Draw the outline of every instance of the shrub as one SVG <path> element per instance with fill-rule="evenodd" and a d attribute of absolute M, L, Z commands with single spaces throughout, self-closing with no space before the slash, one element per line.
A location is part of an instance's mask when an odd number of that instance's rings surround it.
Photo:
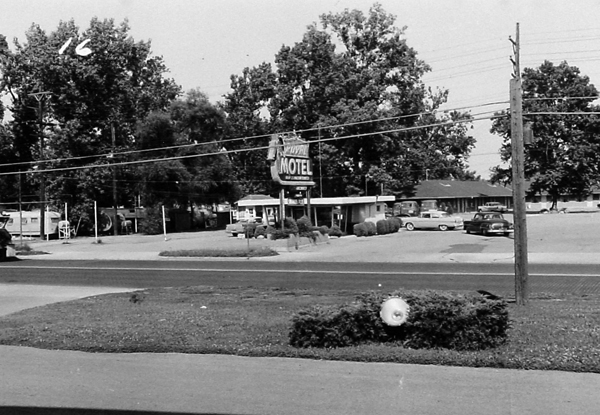
<path fill-rule="evenodd" d="M 343 233 L 338 225 L 333 225 L 328 231 L 328 233 L 330 237 L 333 236 L 339 237 L 343 236 Z"/>
<path fill-rule="evenodd" d="M 297 224 L 298 232 L 300 236 L 307 236 L 308 233 L 312 233 L 312 230 L 313 226 L 311 221 L 309 217 L 305 215 L 298 219 Z"/>
<path fill-rule="evenodd" d="M 286 231 L 282 229 L 270 228 L 271 229 L 267 232 L 270 237 L 270 239 L 274 240 L 283 239 L 288 239 L 290 234 L 286 232 Z"/>
<path fill-rule="evenodd" d="M 353 226 L 353 232 L 356 236 L 360 237 L 364 236 L 368 236 L 368 231 L 365 223 L 363 221 L 362 223 L 358 223 Z"/>
<path fill-rule="evenodd" d="M 369 340 L 373 333 L 369 333 L 367 329 L 373 326 L 371 315 L 362 308 L 356 305 L 344 305 L 340 307 L 330 306 L 314 306 L 307 310 L 301 311 L 293 318 L 293 327 L 289 336 L 290 345 L 297 347 L 342 347 L 356 345 Z"/>
<path fill-rule="evenodd" d="M 329 235 L 330 229 L 326 226 L 321 226 L 316 230 L 318 230 L 320 234 L 324 236 L 325 235 Z"/>
<path fill-rule="evenodd" d="M 316 242 L 317 236 L 314 231 L 316 230 L 308 216 L 305 215 L 298 219 L 297 223 L 298 231 L 299 236 L 309 238 L 312 242 Z"/>
<path fill-rule="evenodd" d="M 299 229 L 297 224 L 295 220 L 294 219 L 290 217 L 286 217 L 284 221 L 284 228 L 288 233 L 289 234 L 297 234 L 299 233 Z"/>
<path fill-rule="evenodd" d="M 389 228 L 390 230 L 389 224 L 387 220 L 381 219 L 383 220 L 378 220 L 376 223 L 377 234 L 382 235 L 390 233 Z"/>
<path fill-rule="evenodd" d="M 365 223 L 367 230 L 367 234 L 368 236 L 372 236 L 377 234 L 377 228 L 374 222 L 366 221 Z"/>
<path fill-rule="evenodd" d="M 4 248 L 10 244 L 11 242 L 12 237 L 10 233 L 5 229 L 4 228 L 0 228 L 0 248 Z"/>
<path fill-rule="evenodd" d="M 284 221 L 284 229 L 281 229 L 281 222 L 277 222 L 274 227 L 268 226 L 267 230 L 267 234 L 274 240 L 279 239 L 285 239 L 289 238 L 289 235 L 294 234 L 298 234 L 299 230 L 295 220 L 291 217 L 287 217 Z"/>
<path fill-rule="evenodd" d="M 401 229 L 402 225 L 402 220 L 398 217 L 391 217 L 386 220 L 389 222 L 390 232 L 393 233 L 397 232 Z"/>
<path fill-rule="evenodd" d="M 266 237 L 267 233 L 267 228 L 264 226 L 257 226 L 254 233 L 254 237 L 257 238 L 260 236 Z"/>
<path fill-rule="evenodd" d="M 458 350 L 479 350 L 497 346 L 505 342 L 510 324 L 506 302 L 502 300 L 491 300 L 479 295 L 465 295 L 431 291 L 419 292 L 406 291 L 385 295 L 381 293 L 369 293 L 359 296 L 355 303 L 348 305 L 324 307 L 316 307 L 301 311 L 293 317 L 289 338 L 291 345 L 298 347 L 343 347 L 369 342 L 394 342 L 409 348 L 444 348 Z M 386 326 L 381 320 L 379 314 L 382 303 L 390 296 L 400 296 L 409 304 L 410 308 L 407 322 L 399 327 Z"/>
<path fill-rule="evenodd" d="M 138 229 L 141 233 L 149 235 L 155 235 L 163 233 L 162 208 L 159 206 L 152 206 L 146 208 L 146 217 L 144 220 L 140 221 Z"/>

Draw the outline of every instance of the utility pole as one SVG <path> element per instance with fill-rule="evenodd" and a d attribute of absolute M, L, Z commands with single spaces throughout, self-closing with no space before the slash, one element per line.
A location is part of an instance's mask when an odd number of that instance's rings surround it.
<path fill-rule="evenodd" d="M 44 157 L 44 140 L 43 131 L 44 127 L 43 118 L 43 101 L 45 97 L 52 93 L 48 92 L 38 92 L 29 94 L 37 100 L 38 104 L 39 141 L 40 162 L 39 169 L 43 171 L 44 167 L 42 161 Z M 45 215 L 46 203 L 45 180 L 45 176 L 43 172 L 40 172 L 40 187 L 39 191 L 40 203 L 40 240 L 45 240 Z"/>
<path fill-rule="evenodd" d="M 116 165 L 113 165 L 112 172 L 112 185 L 113 197 L 114 213 L 113 232 L 116 237 L 118 234 L 118 217 L 117 196 L 117 192 L 116 169 L 117 169 Z M 115 151 L 116 141 L 114 124 L 111 120 L 111 129 L 112 147 L 112 151 L 113 163 L 116 164 L 115 155 Z"/>
<path fill-rule="evenodd" d="M 513 77 L 510 81 L 510 102 L 511 124 L 513 203 L 514 227 L 515 280 L 515 297 L 517 305 L 527 305 L 529 296 L 528 273 L 528 259 L 527 236 L 524 172 L 524 155 L 522 105 L 522 88 L 520 68 L 520 43 L 519 23 L 516 27 L 516 41 L 509 38 L 513 46 L 514 59 L 512 59 L 514 72 Z"/>

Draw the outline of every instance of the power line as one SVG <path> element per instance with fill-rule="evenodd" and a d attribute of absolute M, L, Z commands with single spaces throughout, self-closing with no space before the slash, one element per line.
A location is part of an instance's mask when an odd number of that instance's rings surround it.
<path fill-rule="evenodd" d="M 238 149 L 199 154 L 177 156 L 154 159 L 135 160 L 109 164 L 101 164 L 80 166 L 66 167 L 47 169 L 38 169 L 35 173 L 57 172 L 101 168 L 110 168 L 117 166 L 135 165 L 176 160 L 231 154 L 254 151 L 265 150 L 269 148 L 268 144 L 267 146 L 261 146 L 250 149 Z M 453 121 L 451 120 L 433 124 L 401 128 L 381 131 L 371 132 L 342 136 L 325 138 L 318 140 L 311 140 L 311 144 L 314 143 L 336 141 L 346 139 L 367 137 L 368 136 L 411 131 L 422 129 L 438 127 L 449 126 L 464 123 L 469 123 L 485 119 L 491 119 L 505 117 L 502 115 L 493 115 L 480 118 L 473 118 Z M 0 172 L 0 176 L 16 174 L 19 172 Z"/>
<path fill-rule="evenodd" d="M 0 164 L 0 167 L 10 167 L 28 165 L 34 165 L 67 161 L 90 159 L 110 158 L 123 155 L 140 154 L 147 152 L 152 152 L 191 148 L 202 146 L 215 145 L 221 145 L 232 142 L 269 137 L 272 134 L 264 134 L 255 136 L 243 137 L 190 144 L 154 148 L 150 149 L 132 150 L 127 151 L 74 157 L 49 159 L 23 162 Z M 497 102 L 486 103 L 473 106 L 466 106 L 449 109 L 423 112 L 398 116 L 353 122 L 328 126 L 324 126 L 307 129 L 293 131 L 294 133 L 313 132 L 322 129 L 334 129 L 365 124 L 418 117 L 425 115 L 443 113 L 447 113 L 507 103 L 509 101 L 499 101 Z M 293 133 L 290 131 L 279 133 L 282 134 Z"/>

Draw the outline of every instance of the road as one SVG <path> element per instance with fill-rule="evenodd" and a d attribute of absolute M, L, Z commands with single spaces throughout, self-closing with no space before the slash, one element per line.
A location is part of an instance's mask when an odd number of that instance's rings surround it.
<path fill-rule="evenodd" d="M 41 260 L 37 259 L 0 264 L 0 283 L 88 286 L 104 286 L 128 288 L 201 285 L 224 286 L 279 287 L 289 289 L 304 289 L 391 290 L 396 289 L 485 290 L 507 296 L 514 294 L 514 270 L 512 264 L 452 263 L 378 263 L 274 262 L 254 260 L 231 260 L 209 261 L 203 260 L 133 261 Z M 532 293 L 557 293 L 600 294 L 600 268 L 593 264 L 530 264 L 529 280 Z"/>

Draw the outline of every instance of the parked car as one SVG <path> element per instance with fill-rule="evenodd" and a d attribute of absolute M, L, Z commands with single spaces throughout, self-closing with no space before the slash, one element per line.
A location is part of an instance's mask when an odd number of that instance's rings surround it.
<path fill-rule="evenodd" d="M 475 214 L 471 221 L 466 221 L 464 225 L 466 233 L 478 233 L 483 235 L 494 234 L 500 234 L 507 236 L 514 231 L 513 224 L 505 219 L 502 213 L 498 212 L 480 212 Z"/>
<path fill-rule="evenodd" d="M 498 202 L 488 202 L 483 205 L 478 207 L 478 211 L 481 212 L 504 212 L 508 210 L 508 207 Z"/>
<path fill-rule="evenodd" d="M 393 216 L 400 217 L 412 216 L 416 216 L 420 213 L 420 208 L 419 204 L 415 201 L 403 201 L 401 202 L 396 202 L 393 207 Z"/>
<path fill-rule="evenodd" d="M 422 213 L 417 217 L 413 217 L 403 218 L 405 228 L 410 231 L 417 229 L 438 229 L 442 231 L 445 231 L 449 229 L 462 229 L 464 225 L 463 218 L 456 216 L 452 216 L 443 211 L 428 211 Z"/>
<path fill-rule="evenodd" d="M 266 230 L 266 226 L 262 224 L 262 218 L 249 219 L 251 220 L 244 219 L 237 222 L 231 224 L 227 224 L 226 227 L 225 232 L 230 234 L 236 238 L 239 234 L 245 234 L 248 224 L 264 227 Z"/>

